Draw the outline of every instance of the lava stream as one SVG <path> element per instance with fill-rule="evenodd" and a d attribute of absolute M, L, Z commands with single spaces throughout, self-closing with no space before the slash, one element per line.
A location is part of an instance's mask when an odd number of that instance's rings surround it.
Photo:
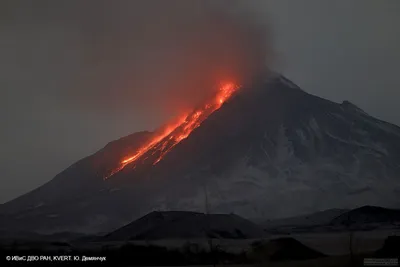
<path fill-rule="evenodd" d="M 227 83 L 222 85 L 215 97 L 208 101 L 202 106 L 189 113 L 184 115 L 180 120 L 167 126 L 165 130 L 162 131 L 155 136 L 147 143 L 138 149 L 136 153 L 121 160 L 120 165 L 104 178 L 106 179 L 122 170 L 126 165 L 136 163 L 141 159 L 143 155 L 149 152 L 153 156 L 157 155 L 155 159 L 153 157 L 152 164 L 154 165 L 161 161 L 168 152 L 180 142 L 188 137 L 194 129 L 195 129 L 211 114 L 222 106 L 225 101 L 231 97 L 238 87 L 232 83 Z M 149 158 L 149 155 L 143 159 L 143 161 Z"/>

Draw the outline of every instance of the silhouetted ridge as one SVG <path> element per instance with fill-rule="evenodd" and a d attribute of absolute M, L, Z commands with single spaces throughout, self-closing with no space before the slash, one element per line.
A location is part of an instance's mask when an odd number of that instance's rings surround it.
<path fill-rule="evenodd" d="M 334 225 L 358 224 L 379 223 L 396 223 L 396 222 L 400 224 L 400 210 L 390 209 L 374 206 L 365 206 L 349 211 L 343 214 L 332 220 L 331 224 Z"/>
<path fill-rule="evenodd" d="M 249 238 L 257 238 L 261 237 L 265 234 L 262 229 L 253 223 L 233 214 L 207 214 L 194 212 L 174 211 L 168 211 L 166 212 L 152 212 L 125 226 L 105 236 L 104 240 L 144 240 L 167 239 L 205 238 L 211 237 L 216 238 L 240 239 Z"/>
<path fill-rule="evenodd" d="M 378 257 L 387 258 L 395 258 L 399 259 L 400 257 L 400 236 L 391 236 L 387 237 L 381 249 L 380 249 L 376 252 L 376 256 Z"/>
<path fill-rule="evenodd" d="M 253 243 L 253 249 L 255 256 L 262 259 L 266 259 L 270 261 L 279 261 L 302 260 L 306 260 L 319 258 L 327 256 L 322 253 L 308 247 L 303 244 L 297 240 L 293 238 L 279 238 L 264 242 L 257 242 Z"/>

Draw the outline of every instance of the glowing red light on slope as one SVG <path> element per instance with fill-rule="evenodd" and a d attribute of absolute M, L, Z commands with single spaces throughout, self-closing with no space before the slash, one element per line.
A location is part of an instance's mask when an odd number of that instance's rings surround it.
<path fill-rule="evenodd" d="M 208 101 L 202 106 L 189 113 L 184 115 L 180 120 L 167 126 L 167 128 L 154 136 L 150 141 L 138 149 L 136 153 L 122 160 L 119 166 L 104 178 L 106 179 L 123 169 L 126 165 L 136 163 L 145 154 L 152 151 L 151 155 L 160 154 L 153 162 L 153 165 L 157 164 L 170 150 L 183 140 L 187 138 L 207 117 L 222 106 L 224 102 L 231 97 L 238 87 L 232 83 L 227 83 L 222 85 L 215 97 Z"/>

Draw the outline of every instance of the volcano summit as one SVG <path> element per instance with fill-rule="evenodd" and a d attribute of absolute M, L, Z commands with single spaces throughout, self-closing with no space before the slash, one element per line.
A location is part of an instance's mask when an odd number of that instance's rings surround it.
<path fill-rule="evenodd" d="M 399 208 L 400 179 L 400 128 L 372 117 L 350 102 L 336 103 L 309 94 L 281 75 L 274 75 L 231 93 L 219 105 L 209 109 L 203 120 L 192 120 L 196 112 L 184 118 L 186 122 L 178 127 L 190 126 L 191 132 L 177 131 L 184 134 L 181 139 L 170 130 L 158 141 L 170 138 L 180 142 L 152 142 L 159 132 L 138 132 L 110 143 L 96 153 L 77 162 L 37 189 L 5 204 L 0 207 L 1 229 L 49 232 L 65 231 L 88 232 L 108 231 L 121 226 L 152 211 L 180 210 L 204 212 L 206 205 L 211 213 L 234 213 L 247 218 L 278 218 L 332 208 L 349 208 L 370 205 Z M 136 160 L 135 156 L 150 143 L 152 147 L 140 155 L 140 164 L 125 164 Z M 152 150 L 160 145 L 162 149 Z M 121 159 L 125 161 L 121 169 Z"/>

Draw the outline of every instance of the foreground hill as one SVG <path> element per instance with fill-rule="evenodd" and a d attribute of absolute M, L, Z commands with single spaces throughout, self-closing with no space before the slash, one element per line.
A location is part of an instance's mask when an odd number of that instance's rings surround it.
<path fill-rule="evenodd" d="M 325 225 L 329 225 L 332 220 L 345 213 L 349 211 L 348 209 L 330 209 L 321 211 L 309 214 L 292 217 L 266 221 L 258 223 L 266 229 L 274 229 L 284 227 L 308 227 Z"/>
<path fill-rule="evenodd" d="M 238 239 L 261 238 L 265 235 L 263 230 L 257 225 L 234 214 L 208 214 L 192 212 L 172 211 L 167 212 L 153 212 L 115 231 L 105 236 L 103 240 L 108 241 L 146 240 L 177 239 L 191 239 L 216 238 Z"/>
<path fill-rule="evenodd" d="M 380 207 L 370 206 L 364 206 L 347 212 L 342 214 L 330 222 L 331 225 L 348 225 L 353 227 L 370 224 L 395 225 L 400 226 L 400 210 L 392 209 L 388 209 Z"/>
<path fill-rule="evenodd" d="M 281 233 L 286 232 L 294 233 L 295 232 L 321 232 L 338 231 L 361 230 L 388 229 L 400 229 L 400 210 L 383 208 L 384 207 L 370 206 L 364 206 L 352 210 L 338 209 L 331 209 L 310 214 L 299 216 L 267 221 L 259 224 L 269 233 L 279 232 Z"/>

